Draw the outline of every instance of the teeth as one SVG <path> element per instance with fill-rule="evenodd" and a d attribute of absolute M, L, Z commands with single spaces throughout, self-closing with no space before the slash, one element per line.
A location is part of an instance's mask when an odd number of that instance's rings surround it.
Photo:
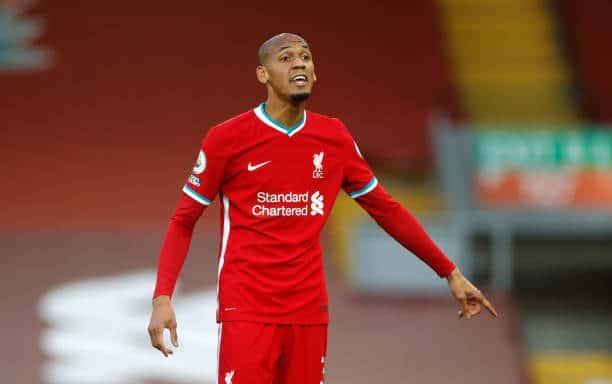
<path fill-rule="evenodd" d="M 302 75 L 298 75 L 293 78 L 294 81 L 306 81 L 306 77 Z"/>

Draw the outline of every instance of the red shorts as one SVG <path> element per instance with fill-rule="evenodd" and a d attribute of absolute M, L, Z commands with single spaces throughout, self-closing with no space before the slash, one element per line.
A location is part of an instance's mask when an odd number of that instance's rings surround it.
<path fill-rule="evenodd" d="M 325 360 L 327 340 L 327 325 L 286 325 L 236 321 L 219 323 L 219 333 L 218 384 L 320 384 L 324 382 L 323 373 Z"/>

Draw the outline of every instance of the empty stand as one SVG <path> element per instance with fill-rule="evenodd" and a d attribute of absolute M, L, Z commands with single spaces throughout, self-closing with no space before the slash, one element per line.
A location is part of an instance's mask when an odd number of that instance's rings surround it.
<path fill-rule="evenodd" d="M 561 0 L 560 5 L 561 12 L 564 18 L 572 51 L 575 57 L 579 77 L 584 94 L 585 107 L 590 118 L 599 122 L 612 122 L 612 23 L 610 22 L 612 13 L 612 2 L 605 0 Z"/>
<path fill-rule="evenodd" d="M 353 133 L 366 157 L 374 164 L 382 164 L 401 172 L 428 166 L 431 154 L 427 125 L 431 111 L 449 104 L 452 96 L 433 4 L 429 2 L 399 2 L 391 13 L 388 6 L 365 1 L 311 2 L 305 10 L 288 11 L 285 2 L 273 1 L 264 5 L 179 1 L 126 2 L 114 0 L 87 4 L 73 0 L 42 2 L 32 13 L 44 21 L 44 39 L 39 43 L 55 53 L 55 65 L 50 71 L 0 74 L 3 139 L 0 144 L 8 187 L 0 191 L 0 200 L 10 202 L 4 212 L 4 225 L 30 227 L 37 224 L 78 227 L 95 223 L 108 226 L 165 222 L 195 157 L 200 139 L 210 126 L 253 107 L 265 98 L 265 91 L 255 79 L 257 45 L 275 33 L 290 31 L 302 34 L 312 45 L 319 80 L 308 108 L 343 119 Z M 44 199 L 40 197 L 39 188 L 44 187 Z"/>

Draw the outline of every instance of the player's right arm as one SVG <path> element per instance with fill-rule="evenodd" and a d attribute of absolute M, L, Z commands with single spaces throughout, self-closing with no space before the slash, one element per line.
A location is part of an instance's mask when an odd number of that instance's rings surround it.
<path fill-rule="evenodd" d="M 169 329 L 172 343 L 176 347 L 178 347 L 177 325 L 175 314 L 172 306 L 171 299 L 178 278 L 188 252 L 195 224 L 206 207 L 183 193 L 172 217 L 162 244 L 158 263 L 157 280 L 152 302 L 153 308 L 148 330 L 152 346 L 162 352 L 166 357 L 174 352 L 165 346 L 163 339 L 164 329 Z"/>
<path fill-rule="evenodd" d="M 176 318 L 171 301 L 175 286 L 188 252 L 195 224 L 205 209 L 215 197 L 220 189 L 223 181 L 225 167 L 228 157 L 227 153 L 230 146 L 223 134 L 218 128 L 213 128 L 208 133 L 202 143 L 197 160 L 192 172 L 183 188 L 183 193 L 172 217 L 162 245 L 158 263 L 157 278 L 153 299 L 153 308 L 148 330 L 152 346 L 162 352 L 166 357 L 174 352 L 163 343 L 163 333 L 165 329 L 169 329 L 173 346 L 178 347 L 177 324 Z"/>

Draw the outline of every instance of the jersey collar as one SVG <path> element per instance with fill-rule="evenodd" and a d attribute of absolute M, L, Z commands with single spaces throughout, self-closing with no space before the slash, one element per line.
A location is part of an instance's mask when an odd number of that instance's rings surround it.
<path fill-rule="evenodd" d="M 265 108 L 265 101 L 258 106 L 254 110 L 255 115 L 265 124 L 278 131 L 288 135 L 288 136 L 292 136 L 299 131 L 305 126 L 306 120 L 306 111 L 304 111 L 304 114 L 301 120 L 295 125 L 291 127 L 288 127 L 275 120 L 266 113 Z"/>

